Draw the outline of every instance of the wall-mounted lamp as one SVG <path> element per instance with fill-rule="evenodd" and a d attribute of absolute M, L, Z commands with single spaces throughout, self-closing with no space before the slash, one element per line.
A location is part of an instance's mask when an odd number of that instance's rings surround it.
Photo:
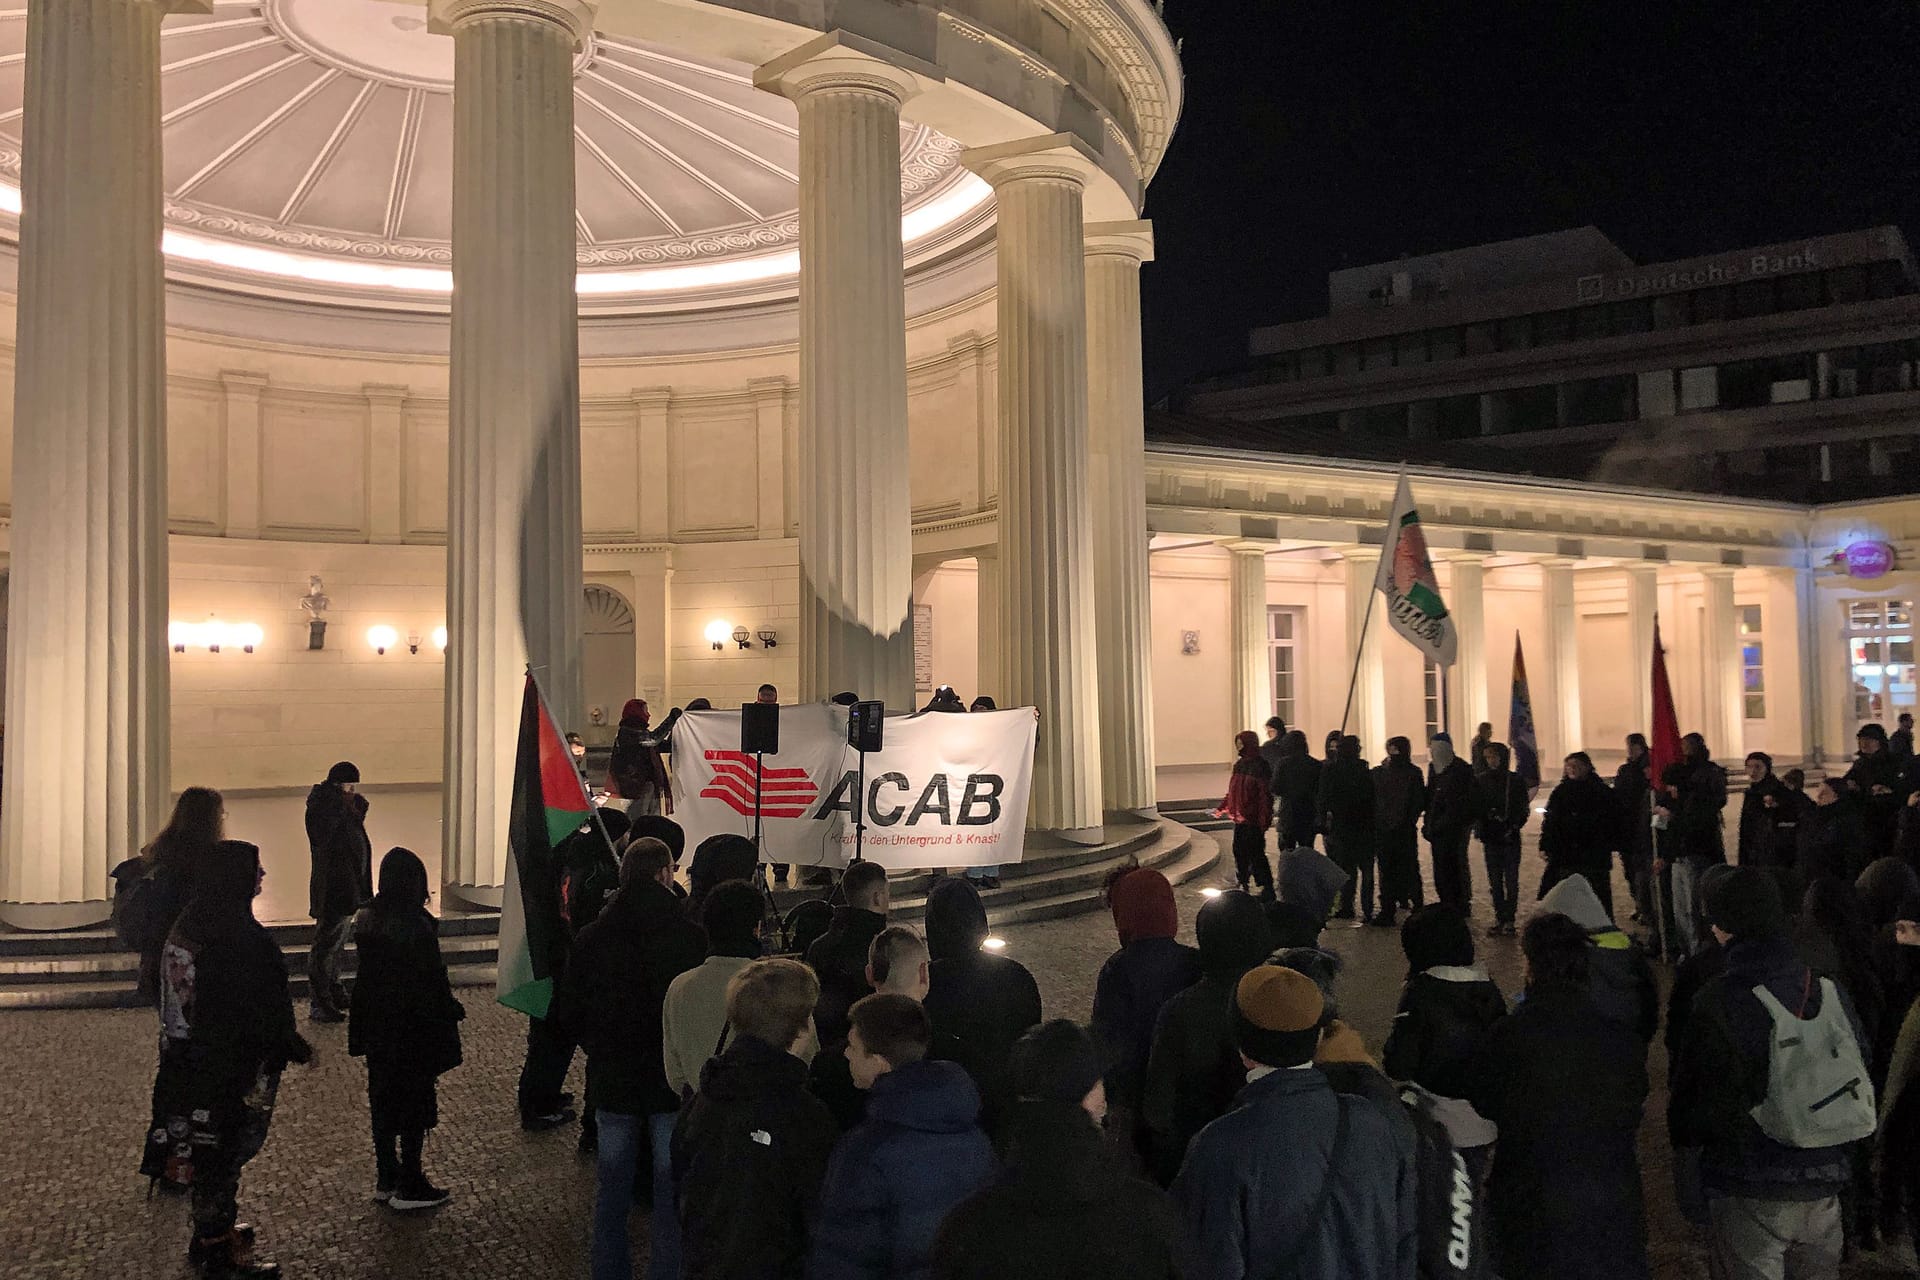
<path fill-rule="evenodd" d="M 398 633 L 393 627 L 384 624 L 370 627 L 366 634 L 367 641 L 377 654 L 383 655 L 390 648 L 395 646 L 399 639 Z"/>
<path fill-rule="evenodd" d="M 741 650 L 752 648 L 751 633 L 744 625 L 734 627 L 731 633 L 731 637 Z"/>
<path fill-rule="evenodd" d="M 727 639 L 732 635 L 733 631 L 731 624 L 724 620 L 716 619 L 709 623 L 705 629 L 704 634 L 706 639 L 714 651 L 722 650 Z"/>
<path fill-rule="evenodd" d="M 776 632 L 771 629 L 762 629 L 757 632 L 757 636 L 763 647 L 770 649 L 777 646 Z"/>
<path fill-rule="evenodd" d="M 449 635 L 446 625 L 435 626 L 431 634 L 432 641 L 436 649 L 444 653 L 447 647 Z"/>
<path fill-rule="evenodd" d="M 408 649 L 410 654 L 417 655 L 419 651 L 421 642 L 420 635 L 416 632 L 410 632 L 408 636 Z"/>
<path fill-rule="evenodd" d="M 264 639 L 264 630 L 256 623 L 227 624 L 211 616 L 204 623 L 170 622 L 168 634 L 169 643 L 174 653 L 185 653 L 189 647 L 202 647 L 211 653 L 219 653 L 223 646 L 238 646 L 251 655 Z"/>
<path fill-rule="evenodd" d="M 241 623 L 232 628 L 232 639 L 241 645 L 245 653 L 252 654 L 264 639 L 264 631 L 257 623 Z"/>

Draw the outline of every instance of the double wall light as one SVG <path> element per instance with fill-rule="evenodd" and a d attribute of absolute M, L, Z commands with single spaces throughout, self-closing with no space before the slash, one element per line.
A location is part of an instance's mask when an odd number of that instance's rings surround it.
<path fill-rule="evenodd" d="M 369 628 L 366 634 L 367 644 L 379 655 L 384 655 L 389 649 L 397 647 L 401 642 L 401 637 L 396 628 L 386 624 L 379 624 Z M 436 650 L 444 652 L 447 646 L 448 632 L 444 624 L 434 628 L 431 633 L 431 642 Z M 408 632 L 405 640 L 408 653 L 416 655 L 420 652 L 422 641 L 420 632 Z"/>
<path fill-rule="evenodd" d="M 734 625 L 723 619 L 713 619 L 704 630 L 704 636 L 713 651 L 721 651 L 730 638 L 742 650 L 751 649 L 756 635 L 762 646 L 769 649 L 777 647 L 777 634 L 772 628 L 764 628 L 754 632 L 743 625 Z"/>

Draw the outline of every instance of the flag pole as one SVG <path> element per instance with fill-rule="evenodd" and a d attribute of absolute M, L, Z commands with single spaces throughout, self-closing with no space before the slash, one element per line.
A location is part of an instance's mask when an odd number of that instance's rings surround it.
<path fill-rule="evenodd" d="M 1341 735 L 1345 737 L 1357 684 L 1357 680 L 1377 589 L 1371 583 L 1367 588 L 1367 602 L 1364 608 L 1363 619 L 1346 697 L 1340 728 Z"/>
<path fill-rule="evenodd" d="M 602 820 L 600 806 L 596 805 L 576 767 L 573 773 L 586 807 L 591 825 L 601 834 L 610 858 L 617 864 L 619 859 L 614 843 Z M 538 700 L 545 715 L 563 736 L 567 731 L 557 721 L 536 671 L 549 669 L 544 666 L 536 668 L 529 663 L 527 673 L 534 686 Z"/>

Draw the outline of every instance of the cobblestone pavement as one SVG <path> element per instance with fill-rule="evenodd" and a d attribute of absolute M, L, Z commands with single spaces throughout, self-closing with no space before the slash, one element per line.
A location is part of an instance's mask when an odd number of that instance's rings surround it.
<path fill-rule="evenodd" d="M 247 1171 L 240 1198 L 264 1245 L 295 1278 L 462 1277 L 525 1280 L 584 1276 L 592 1187 L 592 1167 L 575 1156 L 573 1130 L 526 1136 L 517 1127 L 513 1096 L 523 1041 L 523 1019 L 493 1004 L 485 990 L 468 990 L 464 1065 L 441 1081 L 442 1125 L 427 1144 L 428 1171 L 456 1193 L 453 1202 L 431 1215 L 401 1219 L 372 1204 L 363 1068 L 344 1054 L 344 1027 L 314 1028 L 320 1059 L 313 1068 L 289 1070 L 268 1145 Z M 0 1070 L 6 1086 L 6 1155 L 0 1173 L 0 1276 L 146 1278 L 181 1277 L 187 1207 L 174 1200 L 146 1201 L 135 1168 L 152 1075 L 153 1018 L 141 1011 L 20 1011 L 0 1015 Z M 1005 929 L 1009 953 L 1034 969 L 1050 1016 L 1086 1017 L 1098 966 L 1116 945 L 1108 918 L 1094 916 Z M 1384 930 L 1333 928 L 1325 939 L 1348 963 L 1341 990 L 1343 1012 L 1377 1051 L 1391 1018 L 1404 970 L 1396 935 Z M 1663 1124 L 1665 1060 L 1657 1045 L 1649 1060 L 1656 1087 L 1643 1130 L 1642 1153 L 1657 1273 L 1664 1280 L 1705 1275 L 1704 1266 L 1673 1211 Z M 1482 957 L 1508 993 L 1520 984 L 1518 944 L 1501 938 L 1482 943 Z M 1203 881 L 1178 891 L 1188 938 Z M 1538 861 L 1529 845 L 1527 884 L 1537 883 Z M 1480 920 L 1490 919 L 1483 883 L 1478 883 Z M 1848 1275 L 1892 1275 L 1894 1270 L 1861 1268 Z M 636 1240 L 644 1242 L 644 1218 L 636 1218 Z M 582 1087 L 577 1063 L 571 1088 Z"/>

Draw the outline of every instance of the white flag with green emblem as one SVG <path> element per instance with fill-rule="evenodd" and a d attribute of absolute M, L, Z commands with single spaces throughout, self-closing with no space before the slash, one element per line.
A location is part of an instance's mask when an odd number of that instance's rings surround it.
<path fill-rule="evenodd" d="M 1451 666 L 1456 659 L 1457 639 L 1455 626 L 1444 604 L 1405 472 L 1400 475 L 1375 584 L 1385 598 L 1387 615 L 1394 629 L 1440 666 Z"/>

